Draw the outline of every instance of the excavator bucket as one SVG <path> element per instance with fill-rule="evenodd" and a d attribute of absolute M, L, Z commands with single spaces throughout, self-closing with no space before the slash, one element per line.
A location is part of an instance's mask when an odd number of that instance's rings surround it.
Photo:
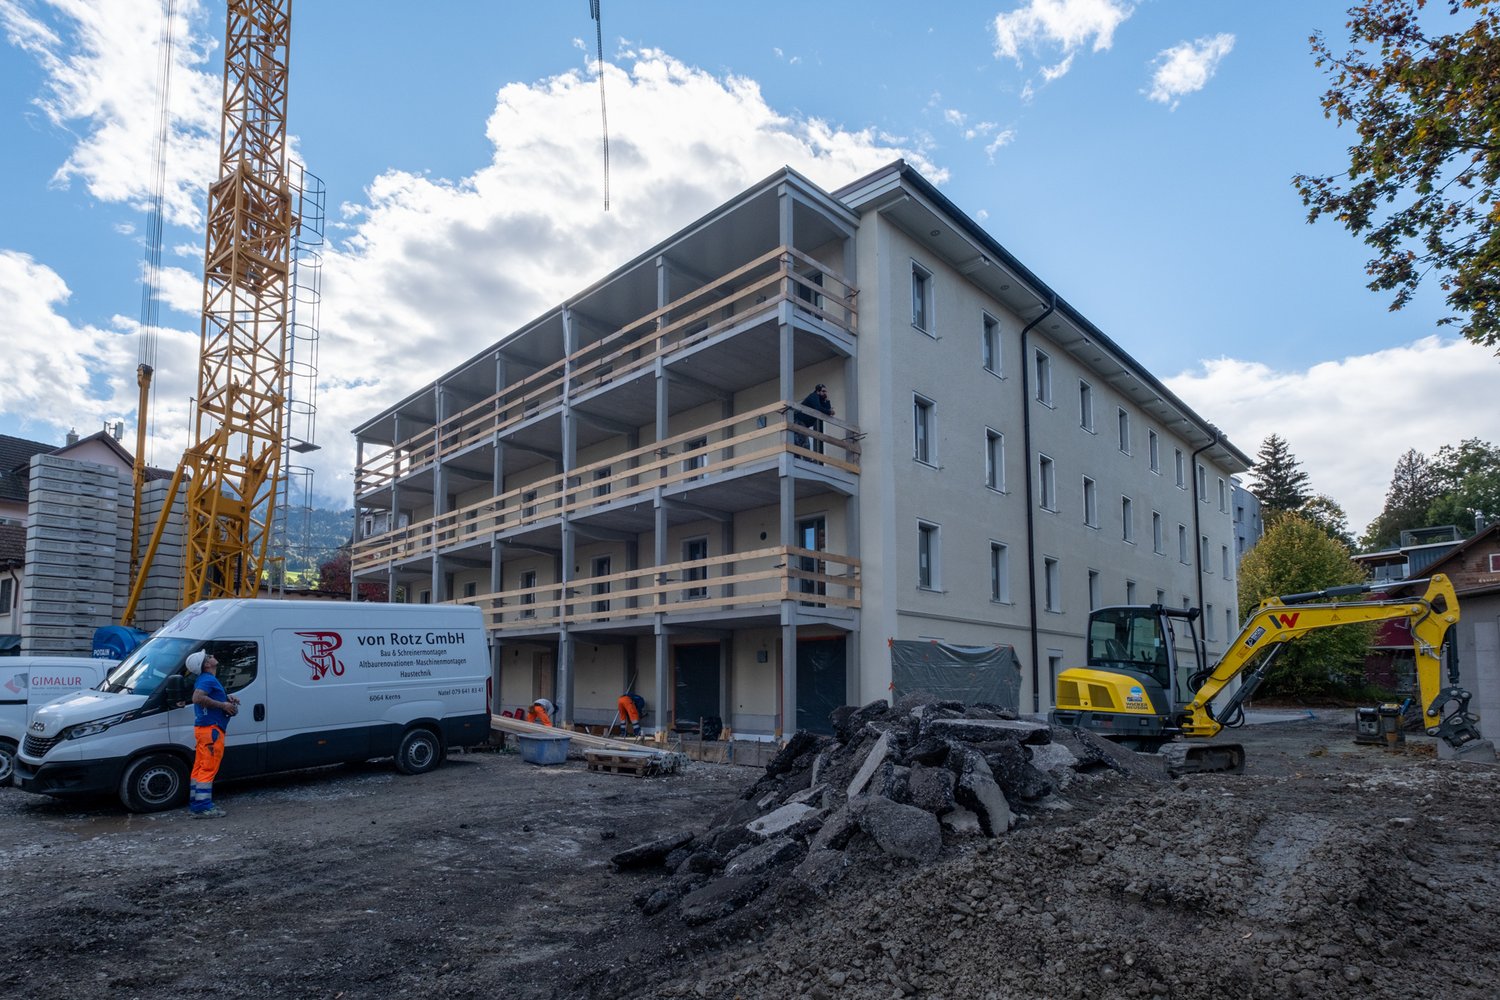
<path fill-rule="evenodd" d="M 1174 777 L 1187 774 L 1220 772 L 1225 773 L 1243 773 L 1245 766 L 1245 751 L 1241 744 L 1210 744 L 1181 747 L 1181 756 L 1173 755 L 1175 759 L 1168 765 L 1168 773 Z"/>

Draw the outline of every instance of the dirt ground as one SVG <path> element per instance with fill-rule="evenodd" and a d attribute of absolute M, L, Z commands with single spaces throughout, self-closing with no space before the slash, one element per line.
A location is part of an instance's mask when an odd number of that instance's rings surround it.
<path fill-rule="evenodd" d="M 695 763 L 682 775 L 644 779 L 588 772 L 580 762 L 542 769 L 501 751 L 458 754 L 433 774 L 407 779 L 382 762 L 220 786 L 226 820 L 190 820 L 185 812 L 131 817 L 115 803 L 64 803 L 0 789 L 0 912 L 5 928 L 0 994 L 7 997 L 682 997 L 743 998 L 1030 997 L 1410 997 L 1487 998 L 1500 995 L 1500 767 L 1440 763 L 1422 740 L 1400 753 L 1353 745 L 1353 722 L 1343 714 L 1246 728 L 1232 735 L 1250 751 L 1247 773 L 1157 781 L 1098 771 L 1079 776 L 1001 840 L 955 839 L 930 866 L 870 856 L 821 894 L 784 880 L 728 919 L 689 929 L 670 909 L 646 918 L 631 901 L 660 876 L 613 872 L 608 859 L 627 845 L 705 827 L 759 776 L 757 769 Z"/>

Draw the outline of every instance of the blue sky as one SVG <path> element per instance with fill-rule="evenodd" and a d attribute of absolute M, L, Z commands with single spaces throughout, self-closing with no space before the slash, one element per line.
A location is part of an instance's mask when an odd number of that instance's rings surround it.
<path fill-rule="evenodd" d="M 1400 314 L 1363 286 L 1364 246 L 1331 224 L 1307 225 L 1290 176 L 1338 169 L 1353 135 L 1323 118 L 1318 100 L 1327 83 L 1309 57 L 1309 33 L 1341 37 L 1345 3 L 1320 0 L 1030 0 L 945 4 L 767 2 L 754 6 L 602 0 L 612 163 L 610 213 L 603 212 L 593 26 L 586 1 L 523 5 L 444 1 L 294 4 L 290 112 L 297 156 L 328 185 L 331 218 L 325 272 L 316 490 L 333 505 L 349 502 L 352 426 L 785 163 L 831 189 L 904 155 L 1033 270 L 1252 455 L 1271 431 L 1284 435 L 1318 489 L 1344 505 L 1356 534 L 1378 511 L 1397 456 L 1475 437 L 1500 442 L 1497 408 L 1455 402 L 1494 399 L 1500 380 L 1496 359 L 1435 325 L 1442 302 L 1429 291 Z M 133 435 L 141 276 L 162 8 L 159 0 L 0 0 L 0 332 L 8 362 L 0 380 L 0 432 L 51 440 L 119 418 Z M 203 192 L 214 166 L 224 10 L 217 0 L 179 0 L 168 201 L 151 459 L 170 466 L 185 443 L 196 357 Z"/>

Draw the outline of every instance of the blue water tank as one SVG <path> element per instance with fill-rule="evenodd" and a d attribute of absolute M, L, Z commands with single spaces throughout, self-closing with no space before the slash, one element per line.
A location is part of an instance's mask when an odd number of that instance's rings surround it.
<path fill-rule="evenodd" d="M 146 641 L 150 633 L 142 630 L 124 626 L 104 626 L 95 631 L 91 650 L 93 658 L 116 660 L 122 660 Z"/>

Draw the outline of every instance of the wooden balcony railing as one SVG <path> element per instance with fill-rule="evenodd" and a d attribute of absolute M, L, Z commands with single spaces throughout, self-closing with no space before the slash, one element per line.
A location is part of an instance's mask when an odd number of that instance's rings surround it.
<path fill-rule="evenodd" d="M 776 606 L 780 601 L 795 600 L 809 607 L 853 609 L 860 606 L 859 560 L 834 553 L 779 546 L 569 581 L 567 588 L 555 583 L 464 598 L 456 603 L 474 604 L 483 610 L 487 627 L 493 630 L 548 629 L 560 626 L 631 619 L 661 612 L 694 612 L 707 616 L 733 609 Z"/>
<path fill-rule="evenodd" d="M 858 332 L 854 287 L 845 278 L 797 250 L 781 247 L 648 314 L 423 431 L 363 459 L 355 474 L 355 496 L 383 487 L 400 476 L 415 472 L 454 452 L 559 404 L 567 391 L 575 396 L 631 373 L 649 368 L 660 358 L 668 357 L 756 316 L 774 315 L 782 301 L 793 301 L 798 308 L 852 334 Z M 808 275 L 819 275 L 819 285 Z"/>
<path fill-rule="evenodd" d="M 569 473 L 539 480 L 472 504 L 355 542 L 350 563 L 355 575 L 384 565 L 488 541 L 492 537 L 563 514 L 578 515 L 597 507 L 647 495 L 655 489 L 733 472 L 783 453 L 858 475 L 859 435 L 858 428 L 783 400 L 579 467 Z M 794 423 L 797 412 L 822 420 L 823 431 Z"/>

